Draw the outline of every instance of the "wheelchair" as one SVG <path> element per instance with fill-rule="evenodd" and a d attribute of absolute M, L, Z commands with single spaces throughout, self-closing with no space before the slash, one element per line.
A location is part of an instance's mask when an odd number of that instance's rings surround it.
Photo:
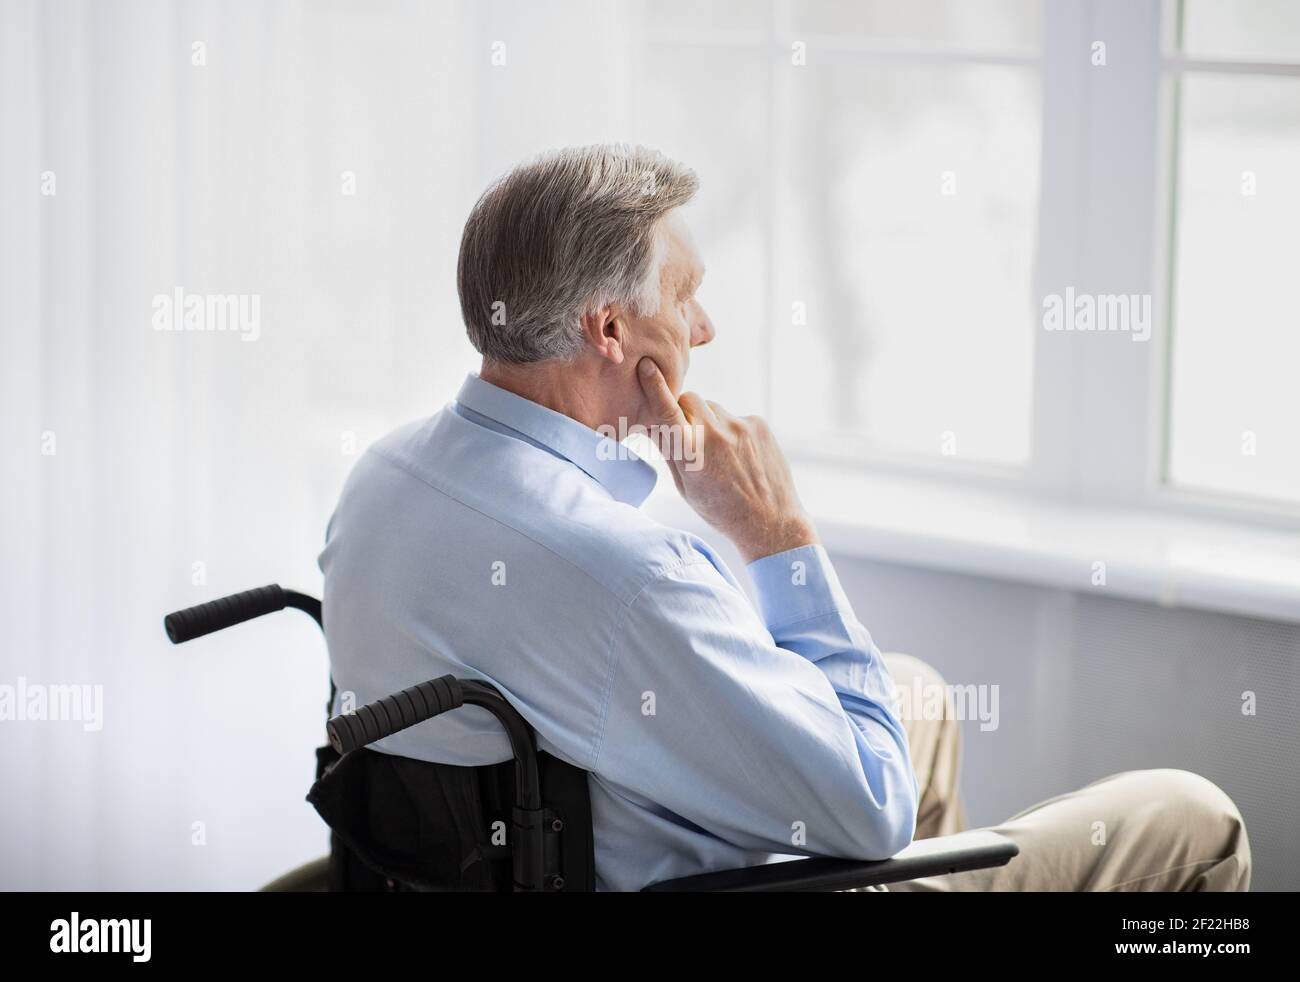
<path fill-rule="evenodd" d="M 276 892 L 419 891 L 594 892 L 595 870 L 587 772 L 537 749 L 534 731 L 498 690 L 487 682 L 448 675 L 424 681 L 327 721 L 328 744 L 317 750 L 316 779 L 306 797 L 330 828 L 330 854 L 300 867 L 261 888 Z M 649 884 L 645 892 L 819 892 L 871 887 L 928 876 L 1006 865 L 1019 853 L 1015 843 L 987 829 L 916 841 L 892 858 L 868 862 L 826 858 L 801 858 L 735 869 L 702 873 Z M 494 715 L 508 736 L 513 758 L 499 764 L 465 767 L 409 759 L 368 749 L 373 742 L 465 705 L 479 706 Z M 169 640 L 178 645 L 288 607 L 308 614 L 323 631 L 322 603 L 313 597 L 271 584 L 167 614 L 163 622 Z M 328 716 L 337 692 L 331 678 Z"/>

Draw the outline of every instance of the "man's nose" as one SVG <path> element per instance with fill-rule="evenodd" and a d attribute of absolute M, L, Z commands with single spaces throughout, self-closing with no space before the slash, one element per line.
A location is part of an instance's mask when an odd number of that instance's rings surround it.
<path fill-rule="evenodd" d="M 691 342 L 692 347 L 709 343 L 715 337 L 716 331 L 708 314 L 700 307 L 695 321 L 692 327 Z"/>

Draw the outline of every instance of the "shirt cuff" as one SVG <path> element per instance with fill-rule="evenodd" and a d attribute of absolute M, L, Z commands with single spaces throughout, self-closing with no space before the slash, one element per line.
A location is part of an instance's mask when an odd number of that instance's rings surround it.
<path fill-rule="evenodd" d="M 851 614 L 851 607 L 823 545 L 811 544 L 755 560 L 747 568 L 755 589 L 758 609 L 769 631 L 833 613 Z"/>

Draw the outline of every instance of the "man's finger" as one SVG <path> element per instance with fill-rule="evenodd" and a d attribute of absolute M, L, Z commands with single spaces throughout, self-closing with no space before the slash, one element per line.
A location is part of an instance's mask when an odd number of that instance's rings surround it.
<path fill-rule="evenodd" d="M 660 424 L 686 427 L 687 420 L 659 368 L 651 357 L 643 357 L 638 365 L 638 379 L 652 412 Z"/>
<path fill-rule="evenodd" d="M 638 363 L 638 379 L 656 422 L 652 427 L 650 435 L 662 455 L 669 463 L 679 490 L 682 491 L 681 478 L 675 463 L 676 456 L 683 452 L 683 447 L 693 446 L 689 411 L 675 399 L 657 364 L 650 357 L 645 357 Z"/>
<path fill-rule="evenodd" d="M 718 420 L 709 402 L 694 392 L 688 391 L 682 393 L 678 401 L 687 419 L 694 423 L 717 426 Z"/>

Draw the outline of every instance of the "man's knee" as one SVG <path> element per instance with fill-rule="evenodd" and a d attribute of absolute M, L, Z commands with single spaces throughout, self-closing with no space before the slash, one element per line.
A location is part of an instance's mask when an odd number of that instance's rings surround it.
<path fill-rule="evenodd" d="M 1244 819 L 1233 800 L 1211 780 L 1190 771 L 1170 768 L 1131 772 L 1124 776 L 1141 789 L 1149 807 L 1160 815 L 1164 827 L 1171 830 L 1184 840 L 1179 851 L 1188 864 L 1218 859 L 1224 864 L 1212 875 L 1217 880 L 1204 884 L 1205 889 L 1247 889 L 1249 882 L 1251 857 Z"/>
<path fill-rule="evenodd" d="M 1236 805 L 1226 793 L 1209 779 L 1190 771 L 1170 768 L 1144 772 L 1151 783 L 1174 812 L 1207 827 L 1232 833 L 1245 828 L 1244 821 Z"/>

